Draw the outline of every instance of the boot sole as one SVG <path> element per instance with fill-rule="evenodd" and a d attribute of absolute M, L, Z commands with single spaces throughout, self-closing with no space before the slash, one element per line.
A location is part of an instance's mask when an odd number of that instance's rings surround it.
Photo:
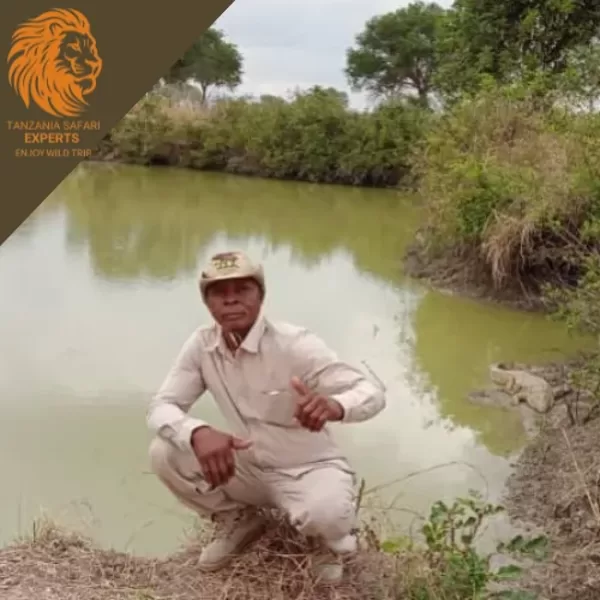
<path fill-rule="evenodd" d="M 198 566 L 199 570 L 206 572 L 215 572 L 225 567 L 242 554 L 246 548 L 261 537 L 265 533 L 266 527 L 266 522 L 261 527 L 254 531 L 247 534 L 240 543 L 234 552 L 224 557 L 220 561 L 213 563 L 199 563 Z"/>

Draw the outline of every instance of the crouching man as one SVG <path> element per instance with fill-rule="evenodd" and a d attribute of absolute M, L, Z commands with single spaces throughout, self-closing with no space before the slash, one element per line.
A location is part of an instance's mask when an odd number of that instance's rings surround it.
<path fill-rule="evenodd" d="M 212 326 L 198 328 L 185 343 L 148 410 L 148 425 L 155 435 L 150 448 L 151 467 L 160 480 L 187 507 L 216 524 L 217 537 L 202 550 L 199 567 L 206 570 L 219 570 L 262 534 L 265 524 L 260 507 L 279 508 L 300 533 L 320 539 L 322 551 L 313 559 L 316 578 L 332 584 L 343 578 L 343 558 L 356 552 L 355 523 L 355 474 L 328 430 L 328 422 L 355 423 L 372 418 L 385 407 L 384 392 L 356 369 L 342 362 L 316 335 L 299 326 L 269 321 L 261 312 L 266 289 L 263 269 L 239 251 L 215 255 L 201 275 L 199 286 L 202 297 L 215 322 Z M 203 393 L 209 392 L 228 422 L 231 433 L 221 431 L 187 413 Z"/>

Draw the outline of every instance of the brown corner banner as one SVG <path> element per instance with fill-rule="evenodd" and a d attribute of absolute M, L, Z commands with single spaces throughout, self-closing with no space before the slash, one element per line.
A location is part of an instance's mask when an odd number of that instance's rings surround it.
<path fill-rule="evenodd" d="M 0 168 L 3 190 L 0 196 L 0 245 L 4 242 L 82 160 L 91 155 L 102 139 L 171 66 L 231 4 L 234 0 L 171 0 L 166 3 L 105 0 L 78 0 L 62 5 L 41 0 L 0 3 L 0 112 L 2 117 L 0 139 Z"/>

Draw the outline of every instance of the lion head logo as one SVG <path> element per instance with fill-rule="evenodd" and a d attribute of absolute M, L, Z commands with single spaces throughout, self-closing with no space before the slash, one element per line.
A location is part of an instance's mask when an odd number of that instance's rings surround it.
<path fill-rule="evenodd" d="M 88 104 L 85 97 L 94 91 L 103 64 L 96 47 L 96 41 L 90 30 L 90 25 L 86 17 L 79 11 L 72 9 L 55 9 L 43 13 L 21 24 L 13 33 L 12 44 L 7 61 L 9 65 L 8 80 L 28 109 L 32 101 L 46 112 L 57 117 L 76 117 L 82 113 Z"/>

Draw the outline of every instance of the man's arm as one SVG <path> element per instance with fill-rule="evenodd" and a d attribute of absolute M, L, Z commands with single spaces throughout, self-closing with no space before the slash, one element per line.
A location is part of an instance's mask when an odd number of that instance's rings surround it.
<path fill-rule="evenodd" d="M 290 350 L 294 374 L 313 391 L 335 400 L 342 407 L 344 412 L 342 422 L 348 423 L 365 421 L 372 418 L 382 411 L 386 405 L 386 399 L 383 389 L 371 381 L 358 369 L 340 360 L 334 352 L 318 336 L 306 330 L 298 339 L 293 342 Z"/>
<path fill-rule="evenodd" d="M 147 412 L 147 423 L 149 428 L 153 433 L 174 444 L 183 451 L 192 450 L 191 443 L 191 437 L 194 430 L 207 425 L 204 421 L 191 417 L 187 414 L 193 405 L 206 389 L 200 366 L 197 333 L 193 333 L 184 344 L 157 393 L 153 397 Z"/>

